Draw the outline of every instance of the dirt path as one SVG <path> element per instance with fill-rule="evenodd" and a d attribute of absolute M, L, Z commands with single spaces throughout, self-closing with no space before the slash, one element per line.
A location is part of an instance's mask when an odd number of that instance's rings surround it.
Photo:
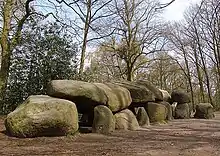
<path fill-rule="evenodd" d="M 77 156 L 145 156 L 220 156 L 220 113 L 217 112 L 215 120 L 199 120 L 195 119 L 185 120 L 175 120 L 166 125 L 155 126 L 151 126 L 147 129 L 137 131 L 119 132 L 119 131 L 107 136 L 95 134 L 79 134 L 73 137 L 47 137 L 24 139 L 9 137 L 2 132 L 5 130 L 3 123 L 3 119 L 0 119 L 0 155 L 3 156 L 8 155 L 21 156 L 25 155 L 29 156 L 34 155 L 48 155 L 52 156 L 55 155 L 60 156 L 64 155 Z"/>

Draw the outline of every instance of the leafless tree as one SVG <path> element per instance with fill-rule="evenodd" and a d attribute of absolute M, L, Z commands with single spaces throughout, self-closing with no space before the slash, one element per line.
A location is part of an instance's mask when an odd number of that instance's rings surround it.
<path fill-rule="evenodd" d="M 104 26 L 105 20 L 106 20 L 111 17 L 113 13 L 108 11 L 108 6 L 111 2 L 112 0 L 77 0 L 72 1 L 70 0 L 49 0 L 50 3 L 57 8 L 65 6 L 62 8 L 67 10 L 67 14 L 64 15 L 69 17 L 68 18 L 69 21 L 73 26 L 76 31 L 83 31 L 81 32 L 83 33 L 77 32 L 81 39 L 82 39 L 81 54 L 79 71 L 79 75 L 82 75 L 84 67 L 87 47 L 89 41 L 102 39 L 103 38 L 110 35 L 111 33 L 112 32 L 106 33 L 104 33 Z M 57 19 L 56 15 L 52 15 Z M 63 5 L 61 6 L 57 5 L 59 4 Z"/>
<path fill-rule="evenodd" d="M 161 12 L 155 9 L 159 4 L 157 2 L 149 0 L 128 0 L 130 1 L 124 0 L 115 0 L 112 4 L 111 10 L 116 13 L 115 16 L 116 24 L 112 26 L 116 31 L 115 35 L 117 39 L 116 41 L 119 45 L 115 51 L 118 57 L 122 59 L 126 64 L 126 70 L 127 80 L 132 81 L 134 77 L 135 70 L 136 70 L 135 66 L 140 66 L 138 60 L 141 56 L 145 56 L 161 50 L 163 48 L 164 44 L 163 40 L 160 35 L 160 29 L 159 31 L 160 24 L 157 20 L 157 16 Z"/>

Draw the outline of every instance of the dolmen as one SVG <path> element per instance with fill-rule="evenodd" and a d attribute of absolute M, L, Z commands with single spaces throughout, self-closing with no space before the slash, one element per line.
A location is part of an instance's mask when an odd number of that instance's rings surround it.
<path fill-rule="evenodd" d="M 170 95 L 167 91 L 156 88 L 153 84 L 145 80 L 133 82 L 127 81 L 117 81 L 102 83 L 91 83 L 73 80 L 53 80 L 48 84 L 47 95 L 33 95 L 29 97 L 12 112 L 8 114 L 5 123 L 6 130 L 9 135 L 17 137 L 30 137 L 51 136 L 72 135 L 77 133 L 82 123 L 92 128 L 92 132 L 96 133 L 107 134 L 114 132 L 116 130 L 138 130 L 141 128 L 146 128 L 150 125 L 157 124 L 165 124 L 174 118 L 189 118 L 190 108 L 188 104 L 190 101 L 187 95 L 180 93 L 173 93 Z M 202 107 L 198 106 L 198 115 L 200 118 L 203 111 L 211 107 L 206 105 Z M 171 101 L 178 101 L 178 106 L 174 109 L 170 102 Z M 210 118 L 210 115 L 206 115 L 205 118 Z"/>

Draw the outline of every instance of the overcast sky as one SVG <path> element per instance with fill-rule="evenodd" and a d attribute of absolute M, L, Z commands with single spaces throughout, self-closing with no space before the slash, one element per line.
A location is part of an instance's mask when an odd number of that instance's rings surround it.
<path fill-rule="evenodd" d="M 202 0 L 174 0 L 176 1 L 171 4 L 171 5 L 166 8 L 163 15 L 165 19 L 169 21 L 170 20 L 180 20 L 183 18 L 183 14 L 186 8 L 190 6 L 190 4 L 193 4 L 198 3 Z M 172 0 L 159 0 L 163 3 L 169 2 Z"/>

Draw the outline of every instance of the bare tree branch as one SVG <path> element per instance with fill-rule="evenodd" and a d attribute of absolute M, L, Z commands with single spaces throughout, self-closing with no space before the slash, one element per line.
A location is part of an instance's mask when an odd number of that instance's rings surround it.
<path fill-rule="evenodd" d="M 162 3 L 159 7 L 155 8 L 156 10 L 161 9 L 163 9 L 167 7 L 173 3 L 174 1 L 175 3 L 175 0 L 171 0 L 170 2 L 163 4 Z"/>

